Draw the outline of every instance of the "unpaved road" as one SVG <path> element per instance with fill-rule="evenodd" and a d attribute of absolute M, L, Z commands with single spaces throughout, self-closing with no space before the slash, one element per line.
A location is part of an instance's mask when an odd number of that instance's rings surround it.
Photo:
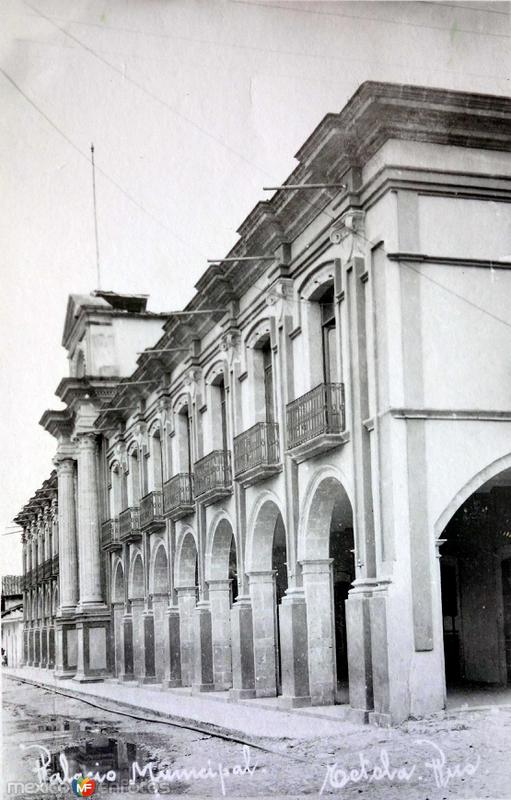
<path fill-rule="evenodd" d="M 3 798 L 75 797 L 68 782 L 58 793 L 50 791 L 48 781 L 40 789 L 36 786 L 43 777 L 41 758 L 46 764 L 47 777 L 53 775 L 53 781 L 78 773 L 95 772 L 98 779 L 93 797 L 125 798 L 135 794 L 168 797 L 183 795 L 191 797 L 265 798 L 331 796 L 362 800 L 433 800 L 489 798 L 511 798 L 511 710 L 503 708 L 487 711 L 448 713 L 386 729 L 342 723 L 338 736 L 314 740 L 265 739 L 256 742 L 275 751 L 270 753 L 206 735 L 157 723 L 135 720 L 116 713 L 105 712 L 45 690 L 3 678 Z"/>

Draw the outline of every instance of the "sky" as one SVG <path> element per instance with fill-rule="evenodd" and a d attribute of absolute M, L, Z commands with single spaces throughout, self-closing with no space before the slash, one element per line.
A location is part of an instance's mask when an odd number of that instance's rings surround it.
<path fill-rule="evenodd" d="M 509 3 L 434 2 L 308 2 L 221 0 L 2 0 L 0 11 L 0 175 L 2 210 L 0 221 L 0 359 L 2 382 L 0 490 L 0 534 L 10 533 L 13 517 L 50 473 L 56 442 L 37 424 L 45 408 L 61 407 L 53 391 L 69 370 L 61 339 L 68 295 L 97 289 L 89 144 L 95 144 L 101 289 L 149 294 L 151 311 L 178 309 L 190 299 L 208 258 L 219 258 L 237 241 L 236 230 L 256 202 L 266 197 L 262 185 L 280 183 L 296 165 L 293 155 L 326 113 L 339 111 L 364 80 L 379 80 L 506 95 L 510 94 L 511 50 L 511 11 Z M 19 573 L 21 566 L 18 535 L 2 535 L 1 573 Z"/>

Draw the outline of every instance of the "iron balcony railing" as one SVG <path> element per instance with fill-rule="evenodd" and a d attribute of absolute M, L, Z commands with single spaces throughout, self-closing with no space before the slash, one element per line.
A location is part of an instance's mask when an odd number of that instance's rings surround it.
<path fill-rule="evenodd" d="M 163 512 L 163 492 L 160 490 L 154 490 L 143 497 L 140 502 L 140 525 L 141 529 L 145 529 L 151 526 L 152 524 L 164 521 Z"/>
<path fill-rule="evenodd" d="M 323 434 L 339 434 L 345 430 L 344 384 L 339 383 L 323 383 L 287 405 L 287 445 L 290 450 Z"/>
<path fill-rule="evenodd" d="M 126 509 L 119 514 L 119 538 L 121 542 L 138 536 L 140 532 L 139 517 L 139 509 L 137 505 Z"/>
<path fill-rule="evenodd" d="M 119 530 L 119 521 L 117 517 L 103 522 L 101 529 L 101 544 L 103 549 L 107 549 L 120 545 Z"/>
<path fill-rule="evenodd" d="M 188 473 L 178 473 L 166 482 L 163 487 L 164 503 L 164 510 L 165 514 L 169 514 L 183 507 L 191 507 L 194 503 L 193 487 L 194 483 L 193 475 Z"/>
<path fill-rule="evenodd" d="M 256 467 L 275 465 L 279 464 L 279 438 L 278 423 L 272 422 L 259 422 L 238 436 L 234 440 L 234 474 L 238 476 Z"/>
<path fill-rule="evenodd" d="M 230 491 L 232 488 L 232 481 L 229 451 L 223 450 L 215 450 L 195 463 L 194 468 L 195 497 L 199 497 L 203 495 L 213 493 L 216 491 Z"/>
<path fill-rule="evenodd" d="M 52 576 L 57 576 L 59 573 L 59 556 L 58 554 L 52 557 Z"/>

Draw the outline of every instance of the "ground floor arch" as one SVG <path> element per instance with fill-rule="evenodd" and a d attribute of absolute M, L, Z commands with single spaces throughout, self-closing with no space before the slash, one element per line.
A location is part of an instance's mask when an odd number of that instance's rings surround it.
<path fill-rule="evenodd" d="M 446 691 L 448 695 L 506 685 L 511 681 L 511 469 L 508 468 L 490 478 L 464 499 L 442 530 L 438 541 L 441 607 L 441 630 Z"/>
<path fill-rule="evenodd" d="M 150 583 L 152 602 L 152 613 L 153 621 L 152 626 L 154 642 L 154 659 L 155 679 L 162 682 L 166 677 L 169 646 L 169 632 L 167 620 L 169 601 L 169 563 L 165 543 L 161 539 L 155 541 L 151 558 Z M 145 644 L 150 647 L 150 642 Z"/>
<path fill-rule="evenodd" d="M 177 543 L 177 550 L 175 570 L 175 583 L 178 600 L 181 668 L 181 681 L 183 686 L 192 686 L 194 679 L 194 613 L 199 596 L 198 577 L 198 553 L 195 534 L 189 529 L 181 533 Z"/>
<path fill-rule="evenodd" d="M 211 533 L 206 562 L 206 580 L 208 585 L 211 620 L 211 628 L 213 681 L 215 689 L 224 690 L 232 687 L 231 607 L 237 594 L 237 552 L 234 532 L 230 520 L 223 516 L 214 526 Z"/>
<path fill-rule="evenodd" d="M 288 586 L 286 534 L 283 518 L 280 508 L 273 499 L 265 498 L 260 503 L 253 517 L 253 523 L 250 535 L 251 551 L 249 557 L 249 581 L 253 620 L 255 681 L 256 696 L 274 696 L 281 693 L 282 683 L 282 667 L 279 616 L 279 608 Z"/>
<path fill-rule="evenodd" d="M 303 510 L 299 535 L 299 558 L 302 568 L 303 584 L 307 610 L 307 631 L 310 693 L 313 704 L 347 703 L 349 699 L 348 664 L 348 639 L 346 619 L 346 604 L 351 586 L 355 577 L 353 522 L 352 506 L 344 486 L 336 476 L 327 474 L 315 478 L 306 496 L 307 500 Z"/>

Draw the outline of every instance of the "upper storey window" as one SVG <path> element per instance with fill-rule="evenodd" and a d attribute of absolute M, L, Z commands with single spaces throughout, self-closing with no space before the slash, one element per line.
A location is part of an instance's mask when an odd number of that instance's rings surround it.
<path fill-rule="evenodd" d="M 269 337 L 261 349 L 262 354 L 264 383 L 264 392 L 265 410 L 266 422 L 274 422 L 275 415 L 274 400 L 274 386 L 273 365 L 272 354 Z"/>
<path fill-rule="evenodd" d="M 326 288 L 318 299 L 320 305 L 321 311 L 322 352 L 323 370 L 324 383 L 335 383 L 339 380 L 337 358 L 338 340 L 335 314 L 334 295 L 334 287 L 332 283 L 328 288 Z"/>

